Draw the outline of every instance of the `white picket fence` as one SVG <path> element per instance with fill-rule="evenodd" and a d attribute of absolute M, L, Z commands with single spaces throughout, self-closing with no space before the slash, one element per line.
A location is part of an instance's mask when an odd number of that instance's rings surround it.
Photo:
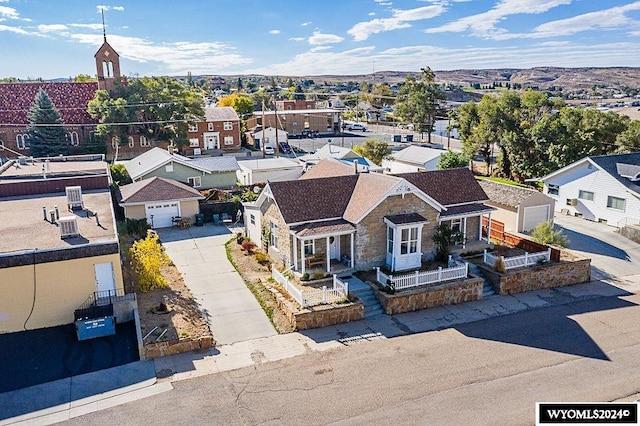
<path fill-rule="evenodd" d="M 335 275 L 333 275 L 333 287 L 329 288 L 325 286 L 318 290 L 312 291 L 305 291 L 300 289 L 283 274 L 276 269 L 272 264 L 272 277 L 299 303 L 301 307 L 315 306 L 321 304 L 331 303 L 344 300 L 348 297 L 348 283 L 341 280 Z"/>
<path fill-rule="evenodd" d="M 506 270 L 522 267 L 535 265 L 542 261 L 546 262 L 550 261 L 551 255 L 551 247 L 548 250 L 535 253 L 531 253 L 525 252 L 525 254 L 520 256 L 507 257 L 503 257 Z M 493 267 L 496 261 L 499 256 L 488 252 L 484 250 L 483 260 L 484 264 Z"/>
<path fill-rule="evenodd" d="M 439 267 L 437 270 L 429 271 L 416 271 L 412 273 L 399 275 L 388 275 L 382 272 L 378 266 L 376 269 L 377 281 L 385 285 L 391 285 L 396 290 L 400 290 L 425 285 L 432 285 L 448 281 L 466 278 L 468 275 L 468 263 L 455 261 L 450 258 L 449 264 L 454 266 L 446 268 Z"/>

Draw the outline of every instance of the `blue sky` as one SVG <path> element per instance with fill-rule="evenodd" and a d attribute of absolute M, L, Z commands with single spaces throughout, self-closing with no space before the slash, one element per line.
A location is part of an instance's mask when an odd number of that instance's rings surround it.
<path fill-rule="evenodd" d="M 318 1 L 286 0 L 182 0 L 126 0 L 109 3 L 86 0 L 0 0 L 0 77 L 41 77 L 45 79 L 95 73 L 93 55 L 103 40 L 100 10 L 104 8 L 108 42 L 121 54 L 121 69 L 125 75 L 183 75 L 190 71 L 194 74 L 262 74 L 295 76 L 333 74 L 360 74 L 383 70 L 412 71 L 428 66 L 435 70 L 479 68 L 525 68 L 537 66 L 596 67 L 619 66 L 640 66 L 640 1 L 620 0 L 328 0 Z"/>

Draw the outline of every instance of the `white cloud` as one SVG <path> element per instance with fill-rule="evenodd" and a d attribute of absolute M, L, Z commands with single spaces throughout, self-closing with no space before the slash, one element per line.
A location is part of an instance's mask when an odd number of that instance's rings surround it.
<path fill-rule="evenodd" d="M 115 10 L 116 11 L 124 11 L 124 7 L 122 6 L 113 6 L 101 5 L 97 5 L 96 8 L 97 8 L 97 12 L 100 13 L 103 11 Z"/>
<path fill-rule="evenodd" d="M 52 32 L 63 32 L 68 31 L 69 28 L 66 25 L 62 24 L 51 24 L 47 25 L 43 24 L 37 26 L 38 30 L 45 33 Z"/>
<path fill-rule="evenodd" d="M 442 26 L 425 30 L 426 33 L 459 32 L 469 31 L 474 35 L 480 37 L 498 39 L 510 38 L 510 36 L 506 35 L 507 31 L 497 27 L 498 23 L 506 18 L 507 16 L 519 14 L 540 14 L 558 6 L 571 4 L 572 0 L 500 0 L 492 9 L 486 12 L 465 17 Z"/>
<path fill-rule="evenodd" d="M 309 25 L 313 22 L 310 21 L 306 21 L 308 22 L 304 22 L 300 25 L 304 27 Z"/>
<path fill-rule="evenodd" d="M 276 29 L 269 31 L 269 35 L 270 34 L 276 35 L 281 33 L 281 31 L 277 29 Z"/>
<path fill-rule="evenodd" d="M 375 12 L 372 12 L 368 13 L 368 16 L 374 16 L 377 14 Z"/>
<path fill-rule="evenodd" d="M 292 37 L 290 38 L 289 39 L 289 40 L 299 42 L 304 41 L 307 39 L 304 37 Z"/>
<path fill-rule="evenodd" d="M 9 26 L 1 24 L 0 25 L 0 32 L 12 32 L 17 34 L 26 35 L 32 35 L 32 34 L 18 27 Z"/>
<path fill-rule="evenodd" d="M 340 36 L 332 34 L 325 34 L 318 32 L 320 31 L 315 31 L 312 36 L 309 37 L 308 42 L 312 45 L 319 45 L 334 44 L 342 42 L 344 38 Z"/>
<path fill-rule="evenodd" d="M 20 19 L 19 14 L 16 9 L 10 7 L 4 6 L 0 6 L 0 18 L 1 20 L 12 19 Z"/>
<path fill-rule="evenodd" d="M 366 40 L 373 34 L 411 27 L 409 22 L 429 19 L 442 14 L 446 9 L 441 5 L 430 5 L 417 8 L 405 10 L 394 9 L 392 18 L 379 18 L 366 22 L 359 22 L 346 32 L 353 37 L 355 41 L 362 41 Z"/>
<path fill-rule="evenodd" d="M 68 24 L 69 27 L 80 28 L 84 28 L 94 30 L 101 30 L 102 28 L 102 24 L 100 23 L 91 24 L 87 24 L 71 23 L 73 24 Z"/>

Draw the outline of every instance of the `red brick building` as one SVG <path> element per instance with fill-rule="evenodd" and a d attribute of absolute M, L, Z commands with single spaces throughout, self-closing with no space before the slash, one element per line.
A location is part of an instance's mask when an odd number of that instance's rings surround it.
<path fill-rule="evenodd" d="M 241 145 L 241 129 L 240 118 L 232 107 L 225 107 L 207 106 L 205 109 L 205 117 L 204 121 L 199 121 L 189 127 L 187 137 L 189 144 L 181 152 L 186 155 L 217 154 L 221 152 L 237 151 Z"/>

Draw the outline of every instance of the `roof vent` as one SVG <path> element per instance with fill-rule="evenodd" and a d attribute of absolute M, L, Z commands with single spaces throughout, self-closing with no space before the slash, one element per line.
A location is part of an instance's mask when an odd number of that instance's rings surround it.
<path fill-rule="evenodd" d="M 83 199 L 81 186 L 71 186 L 69 187 L 65 187 L 66 197 L 67 199 L 68 209 L 71 210 L 78 208 L 80 209 L 84 209 Z"/>
<path fill-rule="evenodd" d="M 77 237 L 79 234 L 76 216 L 68 216 L 66 217 L 61 217 L 58 221 L 60 231 L 61 235 L 61 238 Z"/>

